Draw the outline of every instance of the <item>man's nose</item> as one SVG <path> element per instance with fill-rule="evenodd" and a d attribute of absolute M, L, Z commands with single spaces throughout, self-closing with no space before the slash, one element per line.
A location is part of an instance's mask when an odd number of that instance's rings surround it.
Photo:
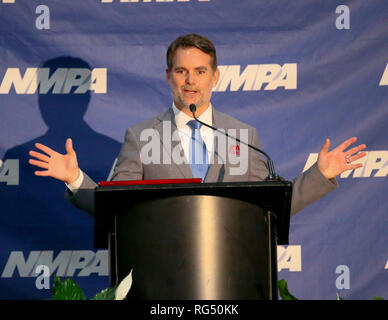
<path fill-rule="evenodd" d="M 186 76 L 186 84 L 194 84 L 196 81 L 195 74 L 192 72 L 188 72 Z"/>

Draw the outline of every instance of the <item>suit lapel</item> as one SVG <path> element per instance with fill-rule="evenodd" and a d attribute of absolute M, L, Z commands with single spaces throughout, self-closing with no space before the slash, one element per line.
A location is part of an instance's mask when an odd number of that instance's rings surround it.
<path fill-rule="evenodd" d="M 218 151 L 218 139 L 214 139 L 214 147 L 213 145 L 214 150 L 215 150 L 213 155 L 212 164 L 210 164 L 207 175 L 205 179 L 205 182 L 222 182 L 223 180 L 225 168 L 224 169 L 224 164 L 220 163 L 219 164 L 217 160 L 218 156 L 217 149 Z M 218 113 L 213 107 L 212 113 L 213 127 L 218 128 L 219 128 L 223 125 L 218 123 Z M 226 161 L 226 159 L 223 160 Z"/>
<path fill-rule="evenodd" d="M 165 152 L 170 157 L 171 161 L 171 165 L 175 166 L 182 176 L 187 179 L 193 178 L 193 176 L 189 164 L 176 164 L 173 160 L 172 155 L 172 151 L 177 147 L 179 148 L 180 141 L 172 141 L 172 135 L 177 128 L 175 121 L 174 113 L 171 107 L 165 113 L 158 117 L 159 123 L 156 124 L 155 129 L 159 132 L 161 144 L 161 151 Z M 168 138 L 171 145 L 165 145 L 163 138 L 163 121 L 167 121 L 171 123 L 171 133 Z M 183 150 L 181 146 L 180 145 L 180 149 Z"/>
<path fill-rule="evenodd" d="M 162 147 L 168 156 L 172 159 L 172 151 L 182 142 L 178 141 L 174 141 L 170 138 L 171 146 L 164 144 L 163 139 L 163 121 L 168 121 L 172 124 L 171 127 L 171 135 L 177 128 L 173 111 L 170 107 L 166 112 L 158 117 L 159 122 L 156 124 L 155 129 L 159 132 L 161 144 Z M 214 145 L 214 158 L 210 165 L 204 182 L 222 182 L 225 172 L 225 164 L 217 162 L 216 158 L 218 158 L 217 153 L 218 142 L 215 138 Z M 193 177 L 189 164 L 177 164 L 171 161 L 171 165 L 174 165 L 183 177 L 189 179 Z M 218 123 L 219 118 L 217 110 L 213 109 L 213 126 L 217 128 L 222 127 L 222 124 Z M 223 161 L 227 161 L 224 158 Z M 228 128 L 224 128 L 225 130 Z"/>

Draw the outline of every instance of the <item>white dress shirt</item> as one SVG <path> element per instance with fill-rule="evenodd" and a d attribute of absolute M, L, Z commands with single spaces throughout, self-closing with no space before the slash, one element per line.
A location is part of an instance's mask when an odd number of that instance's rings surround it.
<path fill-rule="evenodd" d="M 175 115 L 175 122 L 177 126 L 179 135 L 186 159 L 188 160 L 187 163 L 189 163 L 189 149 L 192 132 L 191 128 L 186 123 L 194 119 L 181 111 L 173 104 L 172 108 Z M 210 162 L 211 157 L 213 153 L 214 139 L 214 131 L 207 127 L 202 125 L 200 128 L 200 134 L 206 146 L 208 155 L 208 161 Z M 197 118 L 207 124 L 212 125 L 212 105 L 210 104 L 208 108 Z"/>

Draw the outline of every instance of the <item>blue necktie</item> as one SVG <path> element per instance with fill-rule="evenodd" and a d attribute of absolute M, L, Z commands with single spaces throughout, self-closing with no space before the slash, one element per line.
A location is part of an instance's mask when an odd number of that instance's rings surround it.
<path fill-rule="evenodd" d="M 190 167 L 194 178 L 201 178 L 204 182 L 209 166 L 207 156 L 207 151 L 206 146 L 200 134 L 201 123 L 195 120 L 191 120 L 186 124 L 191 128 L 192 132 L 189 147 L 189 151 Z"/>

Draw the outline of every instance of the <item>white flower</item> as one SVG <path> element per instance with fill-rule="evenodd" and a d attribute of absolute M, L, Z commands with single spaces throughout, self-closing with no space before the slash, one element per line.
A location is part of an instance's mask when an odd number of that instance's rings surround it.
<path fill-rule="evenodd" d="M 115 295 L 115 300 L 122 300 L 125 298 L 129 291 L 132 285 L 132 273 L 133 269 L 131 269 L 130 273 L 122 280 L 116 290 Z"/>

